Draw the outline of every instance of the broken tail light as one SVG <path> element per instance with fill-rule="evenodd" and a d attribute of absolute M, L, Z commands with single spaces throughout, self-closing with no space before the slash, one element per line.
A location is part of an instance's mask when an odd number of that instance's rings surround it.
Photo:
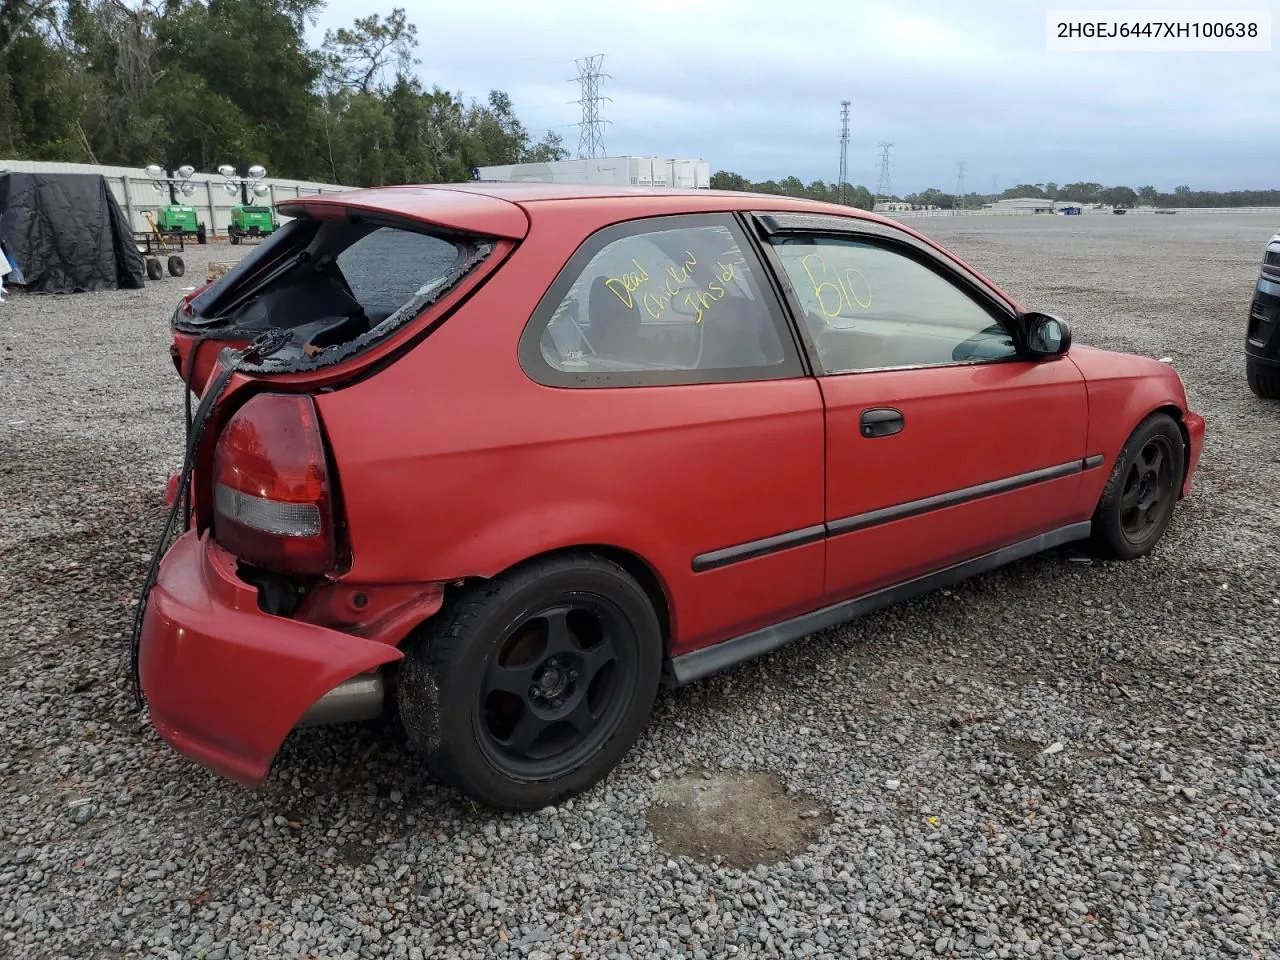
<path fill-rule="evenodd" d="M 324 442 L 315 406 L 310 396 L 263 393 L 253 397 L 227 422 L 219 437 L 214 453 L 213 522 L 214 540 L 247 564 L 283 574 L 322 574 L 334 568 L 336 550 L 332 489 Z"/>

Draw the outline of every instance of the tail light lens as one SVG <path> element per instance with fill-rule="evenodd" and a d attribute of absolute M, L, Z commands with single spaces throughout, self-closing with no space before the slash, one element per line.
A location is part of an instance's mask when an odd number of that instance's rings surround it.
<path fill-rule="evenodd" d="M 245 562 L 272 571 L 289 574 L 319 574 L 333 569 L 336 553 L 332 491 L 324 443 L 314 402 L 306 395 L 260 394 L 247 401 L 225 426 L 216 445 L 214 457 L 214 538 L 220 545 Z"/>

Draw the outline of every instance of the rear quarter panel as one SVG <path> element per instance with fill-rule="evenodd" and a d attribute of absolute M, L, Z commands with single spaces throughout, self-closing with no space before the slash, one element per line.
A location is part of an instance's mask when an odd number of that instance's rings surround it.
<path fill-rule="evenodd" d="M 1150 414 L 1162 408 L 1175 408 L 1181 418 L 1188 410 L 1184 387 L 1178 374 L 1168 365 L 1150 358 L 1074 345 L 1068 355 L 1085 377 L 1089 406 L 1088 455 L 1103 454 L 1104 462 L 1101 469 L 1086 471 L 1081 489 L 1081 516 L 1090 515 L 1100 497 L 1120 452 L 1131 433 Z"/>
<path fill-rule="evenodd" d="M 540 297 L 584 236 L 623 214 L 631 205 L 554 204 L 534 218 L 529 238 L 463 308 L 405 356 L 367 380 L 316 397 L 339 475 L 352 552 L 348 582 L 407 582 L 493 576 L 529 557 L 565 547 L 600 543 L 635 553 L 657 573 L 670 611 L 673 653 L 679 653 L 811 609 L 820 600 L 826 546 L 819 542 L 695 574 L 690 567 L 694 555 L 822 522 L 824 420 L 818 385 L 810 378 L 750 383 L 656 387 L 575 389 L 540 386 L 525 375 L 516 356 L 520 333 Z"/>

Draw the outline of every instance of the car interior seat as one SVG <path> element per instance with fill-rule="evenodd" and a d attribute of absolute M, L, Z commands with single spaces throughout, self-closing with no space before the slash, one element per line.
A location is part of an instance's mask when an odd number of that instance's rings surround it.
<path fill-rule="evenodd" d="M 606 284 L 606 277 L 600 276 L 593 281 L 588 298 L 588 335 L 592 346 L 597 353 L 618 357 L 629 357 L 634 351 L 639 338 L 640 314 L 636 307 L 629 308 Z"/>

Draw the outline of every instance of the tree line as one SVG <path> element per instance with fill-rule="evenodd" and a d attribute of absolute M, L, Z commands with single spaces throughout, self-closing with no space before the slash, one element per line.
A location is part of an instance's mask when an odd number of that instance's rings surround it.
<path fill-rule="evenodd" d="M 1128 186 L 1107 187 L 1095 182 L 1070 183 L 1060 187 L 1057 183 L 1021 184 L 993 194 L 970 192 L 962 196 L 932 188 L 910 194 L 875 197 L 865 186 L 846 184 L 842 202 L 837 184 L 816 180 L 807 185 L 797 177 L 754 182 L 734 172 L 718 171 L 709 179 L 712 189 L 748 191 L 835 202 L 870 210 L 877 200 L 901 201 L 924 207 L 937 207 L 941 209 L 974 208 L 999 200 L 1018 198 L 1033 198 L 1130 208 L 1140 205 L 1159 207 L 1233 207 L 1280 206 L 1280 190 L 1198 191 L 1184 185 L 1176 187 L 1173 192 L 1162 192 L 1149 185 L 1136 190 Z"/>
<path fill-rule="evenodd" d="M 7 0 L 0 4 L 0 157 L 135 166 L 159 162 L 171 170 L 187 162 L 206 172 L 228 162 L 242 169 L 259 162 L 274 176 L 359 186 L 468 180 L 473 166 L 562 159 L 567 155 L 559 136 L 550 131 L 537 141 L 517 118 L 510 96 L 495 89 L 481 102 L 435 87 L 427 89 L 412 74 L 418 32 L 401 9 L 358 17 L 349 27 L 327 32 L 319 49 L 307 45 L 305 33 L 323 7 L 323 0 Z"/>
<path fill-rule="evenodd" d="M 779 181 L 771 180 L 753 182 L 736 173 L 725 171 L 716 171 L 709 180 L 711 189 L 744 191 L 811 199 L 825 202 L 838 203 L 869 210 L 873 207 L 875 198 L 866 186 L 844 183 L 843 200 L 839 184 L 816 180 L 806 185 L 798 177 L 790 176 Z"/>

